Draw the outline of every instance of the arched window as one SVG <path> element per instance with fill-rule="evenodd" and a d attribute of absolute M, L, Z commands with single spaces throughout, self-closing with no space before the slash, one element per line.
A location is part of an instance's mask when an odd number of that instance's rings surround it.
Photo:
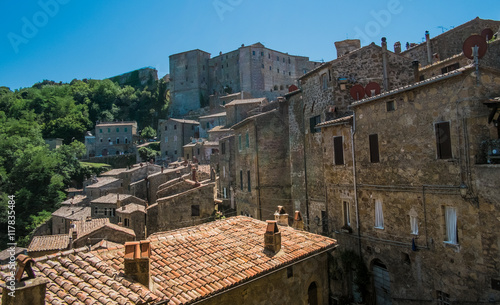
<path fill-rule="evenodd" d="M 312 282 L 309 287 L 308 290 L 308 305 L 318 305 L 318 295 L 317 286 L 315 282 Z"/>

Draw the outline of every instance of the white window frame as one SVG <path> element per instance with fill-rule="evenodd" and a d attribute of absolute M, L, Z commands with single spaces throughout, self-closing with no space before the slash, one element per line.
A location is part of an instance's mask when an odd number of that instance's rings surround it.
<path fill-rule="evenodd" d="M 375 226 L 373 226 L 377 229 L 384 229 L 384 223 L 383 208 L 382 201 L 378 199 L 376 200 L 375 201 Z"/>
<path fill-rule="evenodd" d="M 343 201 L 343 211 L 344 221 L 344 225 L 349 226 L 351 225 L 350 218 L 350 203 L 347 201 Z"/>
<path fill-rule="evenodd" d="M 418 217 L 414 215 L 410 215 L 410 220 L 411 234 L 414 235 L 418 235 Z"/>
<path fill-rule="evenodd" d="M 223 189 L 223 195 L 224 199 L 227 199 L 227 189 L 225 186 Z"/>
<path fill-rule="evenodd" d="M 446 205 L 444 209 L 445 223 L 445 227 L 446 239 L 444 242 L 448 244 L 457 245 L 458 243 L 457 217 L 457 212 L 455 207 L 447 206 Z"/>

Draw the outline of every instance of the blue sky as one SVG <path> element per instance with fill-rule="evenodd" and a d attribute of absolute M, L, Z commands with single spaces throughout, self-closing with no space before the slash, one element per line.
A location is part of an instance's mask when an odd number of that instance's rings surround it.
<path fill-rule="evenodd" d="M 361 38 L 364 45 L 374 42 L 380 45 L 380 37 L 386 36 L 390 50 L 396 40 L 404 46 L 408 42 L 422 42 L 425 30 L 429 30 L 432 37 L 442 33 L 442 26 L 446 29 L 457 26 L 478 16 L 484 19 L 500 19 L 500 5 L 494 0 L 472 1 L 387 0 L 379 1 L 367 0 L 349 1 L 327 0 L 323 1 L 275 0 L 187 0 L 183 1 L 153 0 L 148 1 L 42 0 L 24 1 L 0 0 L 0 85 L 16 89 L 30 86 L 44 79 L 67 82 L 75 78 L 102 79 L 147 66 L 158 68 L 160 77 L 168 73 L 168 55 L 193 49 L 201 49 L 214 55 L 236 49 L 242 44 L 263 43 L 266 47 L 296 55 L 308 56 L 312 60 L 331 60 L 337 57 L 333 42 L 350 38 Z"/>

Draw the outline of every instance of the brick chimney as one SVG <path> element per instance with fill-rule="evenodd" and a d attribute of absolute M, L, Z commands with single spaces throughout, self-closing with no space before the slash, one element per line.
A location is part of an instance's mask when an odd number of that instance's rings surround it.
<path fill-rule="evenodd" d="M 301 214 L 300 211 L 295 211 L 294 220 L 292 227 L 295 229 L 300 230 L 304 230 L 304 222 Z"/>
<path fill-rule="evenodd" d="M 119 197 L 119 193 L 117 193 L 117 198 L 116 207 L 119 208 L 121 207 L 121 202 Z"/>
<path fill-rule="evenodd" d="M 360 40 L 358 39 L 346 39 L 348 40 L 339 41 L 335 42 L 335 46 L 337 51 L 337 58 L 339 58 L 361 47 Z"/>
<path fill-rule="evenodd" d="M 267 226 L 266 231 L 264 235 L 264 248 L 269 251 L 276 253 L 280 251 L 281 247 L 281 232 L 279 232 L 278 226 L 276 221 L 274 220 L 267 220 Z"/>
<path fill-rule="evenodd" d="M 399 54 L 401 53 L 401 43 L 398 41 L 394 43 L 394 53 Z"/>
<path fill-rule="evenodd" d="M 283 206 L 278 206 L 278 210 L 276 211 L 274 215 L 275 217 L 275 221 L 276 221 L 278 225 L 287 226 L 289 225 L 288 220 L 288 218 L 289 214 L 287 213 L 286 212 Z"/>
<path fill-rule="evenodd" d="M 17 269 L 15 277 L 11 278 L 7 278 L 6 282 L 1 284 L 2 290 L 2 304 L 5 305 L 25 304 L 36 305 L 45 305 L 46 284 L 50 281 L 45 278 L 36 278 L 35 274 L 32 267 L 35 263 L 33 259 L 25 255 L 21 254 L 17 256 Z M 15 291 L 9 290 L 14 285 Z M 28 276 L 23 278 L 24 273 Z"/>
<path fill-rule="evenodd" d="M 151 290 L 150 271 L 151 270 L 150 263 L 151 250 L 150 245 L 150 241 L 135 241 L 131 242 L 125 242 L 124 269 L 126 275 L 127 275 L 137 282 L 141 284 L 147 288 Z"/>
<path fill-rule="evenodd" d="M 431 44 L 429 31 L 425 31 L 426 46 L 427 50 L 427 55 L 428 65 L 432 64 L 432 55 Z"/>

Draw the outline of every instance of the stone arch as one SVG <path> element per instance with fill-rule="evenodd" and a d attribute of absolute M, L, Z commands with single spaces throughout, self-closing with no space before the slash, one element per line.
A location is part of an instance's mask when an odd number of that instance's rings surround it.
<path fill-rule="evenodd" d="M 308 305 L 317 305 L 319 304 L 318 299 L 318 289 L 317 285 L 315 281 L 312 281 L 308 288 Z"/>
<path fill-rule="evenodd" d="M 372 279 L 374 295 L 375 303 L 377 305 L 392 305 L 391 290 L 390 275 L 386 265 L 379 259 L 375 258 L 371 263 Z"/>

